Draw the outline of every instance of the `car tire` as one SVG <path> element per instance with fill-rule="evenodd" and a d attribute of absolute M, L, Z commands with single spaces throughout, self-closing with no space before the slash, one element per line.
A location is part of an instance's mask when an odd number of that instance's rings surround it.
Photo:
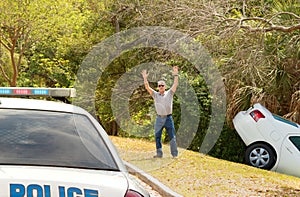
<path fill-rule="evenodd" d="M 251 166 L 263 169 L 269 170 L 275 165 L 276 161 L 276 155 L 274 151 L 271 147 L 267 145 L 262 143 L 257 143 L 259 144 L 254 144 L 248 147 L 245 152 L 245 163 Z"/>

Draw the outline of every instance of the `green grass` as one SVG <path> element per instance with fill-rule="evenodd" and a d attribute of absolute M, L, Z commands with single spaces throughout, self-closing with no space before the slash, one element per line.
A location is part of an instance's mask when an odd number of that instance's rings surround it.
<path fill-rule="evenodd" d="M 300 179 L 295 177 L 255 168 L 246 165 L 218 159 L 200 153 L 179 149 L 179 157 L 176 159 L 171 158 L 168 144 L 163 146 L 164 154 L 164 158 L 160 159 L 154 159 L 153 156 L 155 153 L 155 143 L 144 140 L 128 138 L 114 137 L 110 136 L 111 139 L 117 148 L 122 159 L 136 166 L 157 179 L 174 191 L 184 196 L 190 197 L 213 196 L 300 196 Z"/>

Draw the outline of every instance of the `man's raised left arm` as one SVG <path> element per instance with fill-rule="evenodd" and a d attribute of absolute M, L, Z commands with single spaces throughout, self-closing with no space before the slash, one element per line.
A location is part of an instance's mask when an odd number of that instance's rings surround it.
<path fill-rule="evenodd" d="M 172 73 L 174 77 L 174 81 L 172 86 L 171 89 L 174 94 L 176 90 L 178 85 L 178 77 L 179 79 L 178 74 L 178 66 L 174 66 L 173 69 L 173 73 Z"/>

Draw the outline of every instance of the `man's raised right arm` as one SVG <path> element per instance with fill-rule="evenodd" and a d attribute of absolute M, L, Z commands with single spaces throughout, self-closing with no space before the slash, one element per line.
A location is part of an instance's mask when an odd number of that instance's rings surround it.
<path fill-rule="evenodd" d="M 147 80 L 149 73 L 148 75 L 147 70 L 143 70 L 142 73 L 143 78 L 144 80 L 144 84 L 146 89 L 149 93 L 152 97 L 152 95 L 154 90 L 150 87 L 148 80 L 148 78 Z"/>

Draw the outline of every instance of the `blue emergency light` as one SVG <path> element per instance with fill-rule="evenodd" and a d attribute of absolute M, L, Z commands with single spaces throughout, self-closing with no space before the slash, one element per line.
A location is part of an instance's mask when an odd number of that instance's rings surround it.
<path fill-rule="evenodd" d="M 36 95 L 49 95 L 49 90 L 45 89 L 35 89 L 31 91 L 33 92 L 32 93 Z"/>
<path fill-rule="evenodd" d="M 12 90 L 10 89 L 5 89 L 1 88 L 0 91 L 0 95 L 11 95 L 12 93 L 11 94 Z"/>

